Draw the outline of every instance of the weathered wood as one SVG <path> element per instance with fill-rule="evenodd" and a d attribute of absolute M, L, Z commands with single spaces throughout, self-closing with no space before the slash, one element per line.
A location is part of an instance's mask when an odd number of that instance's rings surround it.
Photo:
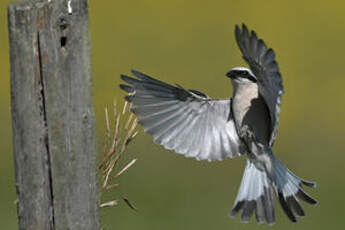
<path fill-rule="evenodd" d="M 64 0 L 45 1 L 23 1 L 9 4 L 8 9 L 10 40 L 11 76 L 11 92 L 15 163 L 18 204 L 19 229 L 99 229 L 98 208 L 99 204 L 96 171 L 96 148 L 90 60 L 90 44 L 87 0 L 71 0 L 71 6 L 72 12 L 68 12 L 68 3 Z"/>
<path fill-rule="evenodd" d="M 9 6 L 9 20 L 11 75 L 11 100 L 14 152 L 16 183 L 18 202 L 19 229 L 53 229 L 52 200 L 50 183 L 48 151 L 46 143 L 46 131 L 45 118 L 43 112 L 43 97 L 41 91 L 41 80 L 39 64 L 37 40 L 37 10 L 25 10 L 24 5 L 22 10 L 18 10 L 22 7 L 21 3 Z"/>

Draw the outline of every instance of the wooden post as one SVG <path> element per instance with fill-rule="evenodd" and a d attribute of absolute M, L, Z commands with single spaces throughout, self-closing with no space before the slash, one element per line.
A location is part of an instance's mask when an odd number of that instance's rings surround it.
<path fill-rule="evenodd" d="M 11 97 L 14 153 L 18 207 L 19 229 L 31 230 L 43 230 L 90 229 L 95 230 L 100 229 L 98 211 L 99 204 L 96 171 L 96 147 L 90 60 L 90 43 L 87 0 L 27 0 L 11 3 L 8 8 L 8 17 L 10 40 L 11 81 Z"/>

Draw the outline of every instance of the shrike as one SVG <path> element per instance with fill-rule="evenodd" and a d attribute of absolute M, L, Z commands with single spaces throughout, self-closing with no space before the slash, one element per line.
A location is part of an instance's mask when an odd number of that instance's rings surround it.
<path fill-rule="evenodd" d="M 230 78 L 234 89 L 232 99 L 212 99 L 203 93 L 196 90 L 187 90 L 178 85 L 174 86 L 163 82 L 136 71 L 131 71 L 135 78 L 122 75 L 121 77 L 128 85 L 121 84 L 120 88 L 129 93 L 125 98 L 131 105 L 131 111 L 138 116 L 138 122 L 144 127 L 144 131 L 153 137 L 154 142 L 183 155 L 201 160 L 222 160 L 226 158 L 245 155 L 247 159 L 243 177 L 235 203 L 230 213 L 231 218 L 241 211 L 241 222 L 248 222 L 255 211 L 257 223 L 275 223 L 274 200 L 274 194 L 277 196 L 283 210 L 291 221 L 296 222 L 298 217 L 305 216 L 305 212 L 298 201 L 302 201 L 314 205 L 318 202 L 304 192 L 302 185 L 316 187 L 316 183 L 306 181 L 298 177 L 286 168 L 273 153 L 272 148 L 277 135 L 279 114 L 283 89 L 281 75 L 275 57 L 274 51 L 266 46 L 263 40 L 259 39 L 254 31 L 249 32 L 246 26 L 242 25 L 242 31 L 236 24 L 235 31 L 235 37 L 244 59 L 248 64 L 250 69 L 243 67 L 236 67 L 227 72 L 226 76 Z"/>

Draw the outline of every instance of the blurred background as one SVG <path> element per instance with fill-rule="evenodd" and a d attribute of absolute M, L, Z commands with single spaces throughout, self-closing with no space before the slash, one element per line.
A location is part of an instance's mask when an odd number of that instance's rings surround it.
<path fill-rule="evenodd" d="M 122 106 L 124 93 L 118 89 L 120 73 L 129 74 L 130 69 L 137 69 L 168 82 L 203 91 L 212 97 L 229 97 L 232 93 L 231 83 L 224 75 L 232 67 L 245 64 L 236 45 L 233 33 L 235 24 L 246 23 L 250 29 L 254 29 L 276 53 L 284 81 L 285 92 L 280 119 L 280 128 L 274 151 L 287 167 L 303 178 L 318 182 L 318 188 L 306 190 L 319 201 L 318 207 L 304 206 L 307 217 L 292 225 L 277 205 L 276 223 L 272 229 L 334 229 L 344 224 L 345 208 L 344 150 L 345 122 L 345 66 L 344 62 L 345 44 L 345 30 L 344 1 L 216 1 L 177 0 L 169 1 L 150 0 L 112 1 L 100 1 L 90 0 L 94 95 L 99 147 L 101 152 L 105 129 L 104 120 L 104 107 L 111 104 L 115 97 Z M 227 216 L 234 202 L 242 175 L 245 163 L 243 158 L 210 163 L 185 158 L 154 144 L 149 137 L 141 132 L 134 143 L 129 146 L 125 161 L 138 157 L 137 163 L 120 178 L 120 187 L 113 194 L 109 194 L 109 199 L 123 195 L 132 201 L 138 208 L 137 212 L 130 209 L 122 202 L 116 207 L 101 210 L 102 225 L 107 229 L 166 229 L 264 229 L 267 225 L 257 226 L 253 218 L 250 224 L 241 224 L 239 218 L 230 220 Z M 3 0 L 0 4 L 0 193 L 0 221 L 2 229 L 17 229 L 16 208 L 14 202 L 16 198 L 12 150 L 12 135 L 10 101 L 9 55 L 6 6 L 11 1 Z"/>

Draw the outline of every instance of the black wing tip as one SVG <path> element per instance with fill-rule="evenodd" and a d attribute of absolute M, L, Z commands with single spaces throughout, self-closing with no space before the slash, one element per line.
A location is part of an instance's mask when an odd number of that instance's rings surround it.
<path fill-rule="evenodd" d="M 146 81 L 157 81 L 157 79 L 155 79 L 144 73 L 143 72 L 132 69 L 130 70 L 131 74 L 140 79 Z"/>
<path fill-rule="evenodd" d="M 243 23 L 237 24 L 235 24 L 235 28 L 238 28 L 238 30 L 241 24 L 242 30 L 245 26 L 247 28 L 246 24 L 242 22 Z"/>
<path fill-rule="evenodd" d="M 240 24 L 235 24 L 235 35 L 237 36 L 241 36 L 245 27 L 246 29 L 247 27 L 243 22 L 242 24 L 238 25 Z"/>
<path fill-rule="evenodd" d="M 268 55 L 272 53 L 272 56 L 273 54 L 275 59 L 275 55 L 276 55 L 273 49 L 272 48 L 268 48 L 267 52 L 266 50 L 266 55 Z"/>
<path fill-rule="evenodd" d="M 238 25 L 236 23 L 235 28 L 235 37 L 238 44 L 240 41 L 241 35 L 241 31 Z"/>
<path fill-rule="evenodd" d="M 141 77 L 141 76 L 145 75 L 145 74 L 139 71 L 132 69 L 131 68 L 130 72 L 132 75 L 140 79 Z M 137 78 L 130 77 L 124 74 L 120 74 L 121 79 L 125 80 L 126 81 L 125 79 L 135 79 Z"/>
<path fill-rule="evenodd" d="M 122 80 L 128 82 L 128 80 L 134 79 L 133 78 L 123 74 L 121 74 L 120 77 Z"/>
<path fill-rule="evenodd" d="M 243 34 L 249 34 L 249 31 L 247 26 L 243 23 L 242 24 L 242 30 Z"/>
<path fill-rule="evenodd" d="M 235 31 L 236 33 L 240 32 L 240 29 L 238 24 L 235 24 Z"/>
<path fill-rule="evenodd" d="M 165 85 L 166 85 L 166 86 L 170 84 L 168 84 L 146 74 L 143 72 L 138 71 L 133 69 L 130 70 L 130 71 L 132 74 L 133 75 L 142 81 L 158 84 Z"/>
<path fill-rule="evenodd" d="M 130 72 L 135 76 L 142 74 L 141 72 L 134 69 L 131 69 Z"/>
<path fill-rule="evenodd" d="M 121 89 L 127 92 L 128 93 L 133 93 L 134 92 L 134 88 L 128 85 L 122 84 L 119 85 L 120 89 Z"/>
<path fill-rule="evenodd" d="M 257 36 L 256 32 L 253 30 L 251 32 L 251 37 L 255 38 L 257 40 L 258 39 Z"/>
<path fill-rule="evenodd" d="M 249 30 L 246 24 L 244 23 L 242 23 L 239 25 L 237 24 L 235 24 L 235 33 L 241 34 L 239 33 L 249 33 Z M 256 33 L 252 30 L 251 32 L 255 34 Z M 241 28 L 240 30 L 240 26 L 241 25 Z"/>
<path fill-rule="evenodd" d="M 253 39 L 256 40 L 258 40 L 257 35 L 254 31 L 254 30 L 249 31 L 248 27 L 243 22 L 241 28 L 240 26 L 236 24 L 235 27 L 235 37 L 241 51 L 243 55 L 243 57 L 248 63 L 248 60 L 246 60 L 246 56 L 249 51 L 248 49 L 250 48 L 249 41 Z"/>

